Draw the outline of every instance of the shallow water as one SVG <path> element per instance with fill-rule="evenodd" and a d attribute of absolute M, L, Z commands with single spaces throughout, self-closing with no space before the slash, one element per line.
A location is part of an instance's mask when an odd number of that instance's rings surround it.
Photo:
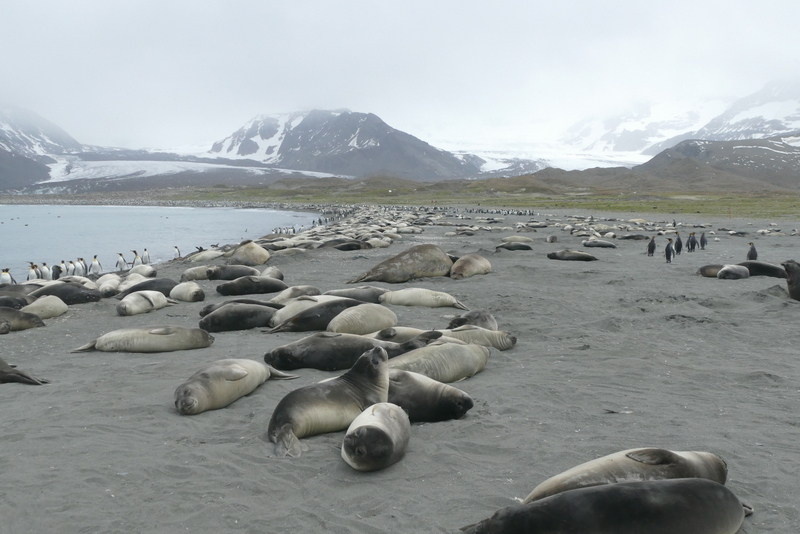
<path fill-rule="evenodd" d="M 18 282 L 26 280 L 30 261 L 39 264 L 45 262 L 50 266 L 83 257 L 88 265 L 96 253 L 104 271 L 113 271 L 118 255 L 121 251 L 128 262 L 133 260 L 133 248 L 141 254 L 146 247 L 153 264 L 174 258 L 174 246 L 178 246 L 183 255 L 193 252 L 198 245 L 207 248 L 212 244 L 227 244 L 260 237 L 271 232 L 277 227 L 309 228 L 318 215 L 310 212 L 294 212 L 266 209 L 122 206 L 14 205 L 0 205 L 0 268 L 8 268 Z"/>

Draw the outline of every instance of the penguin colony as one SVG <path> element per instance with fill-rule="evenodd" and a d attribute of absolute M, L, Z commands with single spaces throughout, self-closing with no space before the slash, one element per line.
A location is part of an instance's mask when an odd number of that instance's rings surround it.
<path fill-rule="evenodd" d="M 426 387 L 439 390 L 448 387 L 461 399 L 461 409 L 453 412 L 449 418 L 461 418 L 474 404 L 467 393 L 444 383 L 463 379 L 482 371 L 489 357 L 490 347 L 496 350 L 512 349 L 516 341 L 512 334 L 497 330 L 497 320 L 486 312 L 473 309 L 445 329 L 409 333 L 411 337 L 401 339 L 404 327 L 397 325 L 395 314 L 387 314 L 385 323 L 377 324 L 374 332 L 353 334 L 338 330 L 329 334 L 334 341 L 349 334 L 367 344 L 374 340 L 385 338 L 394 344 L 406 344 L 424 334 L 418 342 L 405 346 L 407 350 L 390 359 L 387 367 L 403 368 L 391 362 L 412 361 L 416 354 L 421 354 L 414 370 L 427 377 Z M 422 233 L 426 225 L 435 223 L 440 208 L 424 210 L 413 209 L 395 210 L 380 207 L 371 209 L 360 208 L 357 215 L 345 219 L 339 224 L 320 226 L 299 232 L 277 229 L 276 233 L 254 241 L 246 241 L 237 245 L 213 246 L 209 249 L 202 248 L 184 257 L 175 246 L 175 259 L 188 263 L 223 261 L 225 265 L 264 265 L 272 254 L 287 254 L 323 247 L 334 247 L 343 251 L 390 246 L 407 234 Z M 130 262 L 120 252 L 116 265 L 117 274 L 102 276 L 103 267 L 95 256 L 88 266 L 82 258 L 67 264 L 63 261 L 51 269 L 44 261 L 41 265 L 32 263 L 27 282 L 19 285 L 6 268 L 0 276 L 0 291 L 6 299 L 15 294 L 29 306 L 38 300 L 60 293 L 65 296 L 64 303 L 69 306 L 115 296 L 134 295 L 153 291 L 160 292 L 166 297 L 172 297 L 176 287 L 194 280 L 209 280 L 212 266 L 188 267 L 184 273 L 181 282 L 155 278 L 155 269 L 145 270 L 145 279 L 135 278 L 137 268 L 151 263 L 145 248 L 140 256 L 135 249 Z M 300 331 L 324 331 L 339 317 L 361 306 L 383 306 L 392 299 L 385 297 L 392 291 L 362 286 L 357 288 L 336 288 L 326 292 L 310 286 L 289 286 L 285 284 L 270 285 L 269 290 L 255 290 L 262 294 L 276 294 L 268 299 L 233 299 L 202 312 L 201 328 L 205 319 L 215 313 L 233 315 L 238 306 L 257 306 L 269 312 L 258 314 L 249 308 L 245 315 L 259 315 L 262 321 L 246 328 L 270 328 L 274 332 L 298 322 L 306 310 L 314 308 L 313 316 L 318 317 L 328 309 L 335 310 L 326 319 L 310 328 L 299 327 Z M 668 264 L 683 252 L 683 244 L 676 223 L 661 226 L 643 221 L 621 221 L 607 219 L 602 222 L 589 218 L 574 217 L 566 224 L 532 220 L 526 224 L 517 224 L 514 228 L 501 226 L 505 212 L 464 210 L 463 216 L 474 215 L 475 224 L 458 225 L 452 236 L 466 236 L 479 231 L 516 231 L 518 235 L 540 229 L 558 229 L 579 237 L 589 238 L 582 243 L 587 247 L 616 248 L 615 244 L 606 240 L 647 240 L 646 255 L 653 258 L 658 246 L 656 236 L 675 234 L 675 238 L 667 238 L 664 255 Z M 393 391 L 387 368 L 379 373 L 388 384 L 379 395 L 378 402 L 361 407 L 363 417 L 340 422 L 332 428 L 323 428 L 321 432 L 349 430 L 341 453 L 347 464 L 356 468 L 359 463 L 352 455 L 378 454 L 369 450 L 355 451 L 352 434 L 368 423 L 361 422 L 358 429 L 347 429 L 356 419 L 366 421 L 394 399 L 406 418 L 411 409 L 403 404 L 412 404 L 419 392 L 413 393 L 411 400 Z M 447 378 L 435 374 L 434 369 L 442 367 L 435 359 L 447 348 L 449 364 L 470 352 L 483 354 L 477 363 L 459 363 L 455 365 L 457 373 Z M 34 378 L 21 371 L 7 371 L 12 368 L 0 359 L 0 382 L 16 381 L 36 385 L 47 384 L 47 380 Z M 0 334 L 5 325 L 36 323 L 18 318 L 14 313 L 25 306 L 5 305 L 11 301 L 3 301 L 0 311 Z M 446 294 L 436 296 L 425 294 L 417 297 L 425 306 L 443 305 L 467 309 L 458 299 Z M 532 250 L 530 238 L 519 235 L 503 239 L 497 248 L 511 251 Z M 283 274 L 272 266 L 254 274 L 233 278 L 233 283 L 245 278 L 283 280 Z M 685 252 L 690 253 L 706 249 L 708 242 L 705 231 L 698 240 L 692 231 L 687 238 Z M 406 437 L 399 450 L 393 450 L 385 463 L 371 464 L 370 470 L 386 467 L 401 460 L 405 451 Z M 586 261 L 585 253 L 559 255 L 558 259 Z M 298 310 L 279 322 L 275 317 L 279 312 L 293 306 Z M 757 256 L 752 241 L 745 260 L 755 263 Z M 221 331 L 239 329 L 246 323 L 239 319 Z M 357 350 L 352 357 L 356 362 L 373 349 Z M 731 534 L 739 529 L 746 510 L 741 519 L 732 521 Z M 297 438 L 311 437 L 319 431 L 306 429 Z M 482 523 L 463 528 L 472 532 L 481 532 Z M 329 303 L 353 300 L 340 310 Z M 113 288 L 101 293 L 102 284 L 109 281 L 114 281 Z M 228 404 L 253 390 L 248 389 L 232 396 Z M 381 440 L 365 439 L 362 446 L 368 448 Z M 301 442 L 301 448 L 295 450 L 292 456 L 299 456 L 308 446 Z M 181 411 L 177 390 L 175 404 L 180 413 L 197 413 Z M 288 452 L 276 442 L 276 450 L 280 455 Z M 401 419 L 400 426 L 423 420 L 411 418 L 404 424 Z M 269 353 L 263 358 L 279 369 L 280 365 L 268 359 Z M 478 274 L 489 274 L 491 268 L 483 268 Z M 58 292 L 58 287 L 69 287 L 71 291 Z M 531 215 L 522 209 L 512 213 Z M 642 491 L 649 491 L 652 486 L 642 486 Z M 346 456 L 344 448 L 354 448 Z M 34 326 L 45 326 L 40 319 Z M 303 287 L 289 295 L 290 289 Z M 240 294 L 252 294 L 252 289 Z M 329 294 L 331 301 L 322 298 Z M 548 238 L 547 243 L 557 242 Z M 126 284 L 129 289 L 121 290 Z"/>

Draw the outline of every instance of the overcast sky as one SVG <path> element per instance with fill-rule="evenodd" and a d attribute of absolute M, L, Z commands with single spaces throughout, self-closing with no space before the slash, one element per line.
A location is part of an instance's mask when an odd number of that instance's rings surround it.
<path fill-rule="evenodd" d="M 582 117 L 614 113 L 630 103 L 741 97 L 754 92 L 771 80 L 799 75 L 800 55 L 797 39 L 799 0 L 652 1 L 566 1 L 378 0 L 318 1 L 90 0 L 50 1 L 0 0 L 0 101 L 26 107 L 57 124 L 82 143 L 133 148 L 164 148 L 209 143 L 225 137 L 257 114 L 321 108 L 375 113 L 390 125 L 437 145 L 459 142 L 475 145 L 551 138 Z"/>

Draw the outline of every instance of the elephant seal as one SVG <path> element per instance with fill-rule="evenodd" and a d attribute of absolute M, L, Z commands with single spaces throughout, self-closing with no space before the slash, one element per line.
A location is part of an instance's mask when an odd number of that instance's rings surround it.
<path fill-rule="evenodd" d="M 51 381 L 45 379 L 41 379 L 33 376 L 10 365 L 0 357 L 0 383 L 20 383 L 34 385 L 41 385 L 49 383 Z"/>
<path fill-rule="evenodd" d="M 184 270 L 180 278 L 180 282 L 184 282 L 198 280 L 208 280 L 207 271 L 210 266 L 204 265 L 190 268 Z"/>
<path fill-rule="evenodd" d="M 229 263 L 250 266 L 263 265 L 270 259 L 270 252 L 251 240 L 245 240 L 239 244 L 236 248 L 231 251 L 224 254 L 228 259 Z"/>
<path fill-rule="evenodd" d="M 278 279 L 270 277 L 254 276 L 244 276 L 231 281 L 220 284 L 216 287 L 216 291 L 223 296 L 231 296 L 251 294 L 255 294 L 276 293 L 285 290 L 288 286 L 282 281 Z"/>
<path fill-rule="evenodd" d="M 717 279 L 729 279 L 733 280 L 740 279 L 749 278 L 750 274 L 749 270 L 747 267 L 740 265 L 725 265 L 717 272 Z"/>
<path fill-rule="evenodd" d="M 698 451 L 674 451 L 658 448 L 640 448 L 620 451 L 576 466 L 539 484 L 522 502 L 526 503 L 566 491 L 584 487 L 635 481 L 683 478 L 705 478 L 725 485 L 727 477 L 727 464 L 714 453 Z"/>
<path fill-rule="evenodd" d="M 596 261 L 599 259 L 592 255 L 584 252 L 567 249 L 563 249 L 556 252 L 547 253 L 547 258 L 565 261 Z"/>
<path fill-rule="evenodd" d="M 253 267 L 242 265 L 214 265 L 216 266 L 211 266 L 206 269 L 206 276 L 208 280 L 226 280 L 230 281 L 245 276 L 261 276 L 261 271 Z"/>
<path fill-rule="evenodd" d="M 486 274 L 491 272 L 491 263 L 485 257 L 475 254 L 467 254 L 456 260 L 451 268 L 450 275 L 451 279 L 459 280 L 471 277 L 472 276 Z"/>
<path fill-rule="evenodd" d="M 37 327 L 43 327 L 46 325 L 38 315 L 11 308 L 0 307 L 0 319 L 5 320 L 9 325 L 11 331 L 15 331 L 24 330 Z"/>
<path fill-rule="evenodd" d="M 590 487 L 563 492 L 541 500 L 507 507 L 496 512 L 491 518 L 460 529 L 469 534 L 529 532 L 539 534 L 581 533 L 589 534 L 626 533 L 671 534 L 735 534 L 739 529 L 746 514 L 742 503 L 730 489 L 714 481 L 696 478 L 631 482 Z"/>
<path fill-rule="evenodd" d="M 333 371 L 351 368 L 363 353 L 376 347 L 382 347 L 387 353 L 387 357 L 392 358 L 413 350 L 426 346 L 430 342 L 441 337 L 441 332 L 427 331 L 403 343 L 384 341 L 359 335 L 322 332 L 307 336 L 297 341 L 272 349 L 264 355 L 264 362 L 282 370 L 292 370 L 302 368 L 311 368 L 327 371 Z"/>
<path fill-rule="evenodd" d="M 202 288 L 195 281 L 189 281 L 187 282 L 182 282 L 177 285 L 170 291 L 169 296 L 172 300 L 187 302 L 200 302 L 205 300 L 205 294 Z"/>
<path fill-rule="evenodd" d="M 295 458 L 301 456 L 304 446 L 298 439 L 309 436 L 345 430 L 368 406 L 381 402 L 387 402 L 389 382 L 386 351 L 378 346 L 363 353 L 348 372 L 331 380 L 299 388 L 287 394 L 277 405 L 271 417 L 267 432 L 268 440 L 276 444 L 275 454 L 280 457 L 290 456 Z"/>
<path fill-rule="evenodd" d="M 13 330 L 10 323 L 7 319 L 0 317 L 0 335 L 4 335 L 9 333 Z"/>
<path fill-rule="evenodd" d="M 156 277 L 157 273 L 156 269 L 150 265 L 146 264 L 140 264 L 135 266 L 128 270 L 127 275 L 130 276 L 130 274 L 139 274 L 147 278 L 152 278 Z"/>
<path fill-rule="evenodd" d="M 472 344 L 460 345 L 452 343 L 445 343 L 440 345 L 432 344 L 406 353 L 390 360 L 388 364 L 390 368 L 416 372 L 443 383 L 452 383 L 472 376 L 483 370 L 489 358 L 490 352 L 487 347 Z"/>
<path fill-rule="evenodd" d="M 119 292 L 118 288 L 121 283 L 121 278 L 117 277 L 116 279 L 111 278 L 104 281 L 99 285 L 98 290 L 100 293 L 102 298 L 109 298 L 115 295 Z"/>
<path fill-rule="evenodd" d="M 326 330 L 331 320 L 344 310 L 351 307 L 366 304 L 360 301 L 354 299 L 336 298 L 333 300 L 318 303 L 299 312 L 273 327 L 269 333 L 284 332 L 299 332 L 303 331 Z M 275 317 L 273 317 L 273 324 L 275 321 Z"/>
<path fill-rule="evenodd" d="M 171 291 L 178 283 L 173 280 L 166 278 L 153 278 L 143 280 L 124 290 L 118 293 L 114 298 L 121 300 L 131 293 L 142 291 L 157 291 L 168 297 Z"/>
<path fill-rule="evenodd" d="M 274 308 L 255 304 L 239 303 L 229 303 L 205 315 L 199 322 L 199 327 L 209 332 L 218 332 L 244 330 L 262 327 L 269 327 L 270 323 L 275 312 Z"/>
<path fill-rule="evenodd" d="M 70 305 L 100 301 L 102 297 L 98 289 L 89 289 L 80 284 L 68 282 L 59 282 L 49 284 L 30 293 L 31 296 L 38 297 L 49 295 L 56 296 L 69 306 Z"/>
<path fill-rule="evenodd" d="M 490 330 L 474 325 L 465 325 L 455 329 L 441 330 L 443 336 L 457 339 L 469 343 L 488 347 L 492 347 L 502 351 L 508 350 L 514 347 L 517 341 L 517 337 L 507 331 L 499 330 Z"/>
<path fill-rule="evenodd" d="M 21 309 L 26 306 L 33 303 L 36 299 L 29 297 L 26 295 L 14 295 L 16 296 L 8 295 L 0 295 L 0 307 L 7 307 L 17 309 Z"/>
<path fill-rule="evenodd" d="M 68 306 L 60 299 L 56 296 L 52 295 L 47 295 L 38 298 L 36 301 L 20 309 L 20 311 L 37 315 L 42 319 L 48 319 L 60 316 L 68 311 Z"/>
<path fill-rule="evenodd" d="M 443 292 L 435 291 L 423 288 L 408 288 L 395 291 L 389 291 L 380 296 L 379 299 L 382 304 L 389 304 L 405 306 L 446 307 L 453 307 L 464 310 L 469 310 L 466 306 L 453 296 Z"/>
<path fill-rule="evenodd" d="M 460 418 L 475 405 L 469 395 L 462 390 L 435 380 L 418 373 L 396 369 L 389 369 L 389 383 L 388 402 L 394 403 L 406 411 L 411 422 L 436 422 Z"/>
<path fill-rule="evenodd" d="M 330 332 L 339 333 L 345 333 L 361 335 L 366 334 L 396 325 L 398 321 L 396 314 L 388 308 L 379 304 L 367 303 L 363 303 L 357 306 L 347 308 L 335 316 L 328 324 L 326 330 Z"/>
<path fill-rule="evenodd" d="M 214 342 L 214 337 L 204 330 L 197 328 L 189 328 L 177 326 L 156 326 L 154 327 L 130 328 L 121 329 L 106 333 L 95 340 L 71 351 L 72 353 L 94 351 L 147 353 L 166 352 L 209 347 Z"/>
<path fill-rule="evenodd" d="M 725 265 L 719 264 L 710 264 L 700 267 L 696 273 L 704 277 L 716 278 L 718 273 Z"/>
<path fill-rule="evenodd" d="M 155 291 L 137 291 L 127 295 L 117 304 L 116 309 L 118 315 L 123 316 L 129 316 L 146 313 L 166 307 L 170 305 L 177 304 L 177 301 L 165 297 L 161 292 Z"/>
<path fill-rule="evenodd" d="M 248 359 L 222 359 L 214 362 L 194 374 L 185 382 L 177 388 L 174 394 L 174 402 L 177 409 L 182 415 L 195 415 L 206 411 L 225 407 L 242 397 L 249 394 L 270 378 L 281 379 L 293 379 L 299 377 L 278 371 L 263 363 Z"/>
<path fill-rule="evenodd" d="M 316 296 L 321 294 L 320 289 L 314 286 L 307 285 L 290 286 L 276 295 L 269 300 L 271 302 L 280 304 L 284 304 L 291 300 L 301 296 Z"/>
<path fill-rule="evenodd" d="M 588 240 L 583 240 L 581 244 L 585 247 L 594 248 L 617 248 L 616 244 L 608 241 L 597 239 L 590 239 Z"/>
<path fill-rule="evenodd" d="M 453 264 L 451 258 L 440 248 L 431 244 L 424 244 L 414 246 L 399 254 L 380 263 L 368 271 L 346 283 L 356 283 L 374 281 L 393 283 L 401 283 L 418 278 L 442 276 L 447 276 Z"/>
<path fill-rule="evenodd" d="M 220 302 L 204 306 L 199 313 L 200 317 L 203 317 L 220 308 L 225 305 L 232 303 L 239 303 L 266 306 L 276 310 L 283 308 L 283 305 L 257 299 L 245 298 L 239 298 L 237 299 L 230 299 Z"/>
<path fill-rule="evenodd" d="M 492 314 L 483 310 L 471 310 L 451 320 L 446 329 L 452 329 L 467 325 L 479 326 L 488 330 L 498 330 L 498 323 Z"/>
<path fill-rule="evenodd" d="M 378 304 L 380 295 L 387 293 L 388 289 L 371 286 L 357 286 L 359 287 L 325 291 L 322 295 L 328 295 L 337 296 L 361 300 L 365 302 Z"/>
<path fill-rule="evenodd" d="M 748 269 L 750 276 L 765 276 L 786 279 L 787 275 L 786 270 L 781 265 L 777 265 L 766 262 L 755 260 L 748 260 L 738 263 L 738 265 L 746 267 Z"/>
<path fill-rule="evenodd" d="M 495 253 L 502 249 L 512 251 L 519 251 L 523 250 L 527 251 L 529 250 L 533 250 L 531 246 L 525 243 L 515 242 L 505 242 L 495 247 Z"/>
<path fill-rule="evenodd" d="M 795 300 L 800 300 L 800 264 L 793 260 L 788 260 L 781 263 L 787 273 L 787 286 L 790 297 Z"/>
<path fill-rule="evenodd" d="M 345 297 L 340 297 L 329 295 L 318 295 L 316 296 L 300 296 L 288 302 L 276 312 L 271 323 L 274 326 L 278 325 L 301 312 L 312 307 L 325 302 L 330 302 L 340 300 Z"/>
<path fill-rule="evenodd" d="M 411 427 L 409 417 L 401 407 L 388 402 L 381 402 L 368 407 L 354 419 L 348 428 L 341 447 L 341 455 L 345 462 L 353 468 L 359 471 L 374 471 L 383 469 L 398 462 L 404 456 L 410 439 Z"/>

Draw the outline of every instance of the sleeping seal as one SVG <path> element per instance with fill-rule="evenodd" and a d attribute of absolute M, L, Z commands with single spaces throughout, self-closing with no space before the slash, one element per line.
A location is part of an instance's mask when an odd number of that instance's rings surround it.
<path fill-rule="evenodd" d="M 453 296 L 445 292 L 435 291 L 424 288 L 412 288 L 414 287 L 393 291 L 389 291 L 383 294 L 379 297 L 379 301 L 383 304 L 388 304 L 406 306 L 445 307 L 453 307 L 464 310 L 469 310 L 466 306 Z"/>
<path fill-rule="evenodd" d="M 236 331 L 269 326 L 276 309 L 267 306 L 244 303 L 229 303 L 205 315 L 199 322 L 199 327 L 209 332 L 215 332 Z"/>
<path fill-rule="evenodd" d="M 396 325 L 398 321 L 396 314 L 390 309 L 379 304 L 367 303 L 363 303 L 357 306 L 350 307 L 342 311 L 334 317 L 327 326 L 326 330 L 330 332 L 355 334 L 360 335 L 366 334 Z"/>
<path fill-rule="evenodd" d="M 439 345 L 432 344 L 409 352 L 389 360 L 389 368 L 416 372 L 443 383 L 452 383 L 473 376 L 484 369 L 489 358 L 490 352 L 488 348 L 474 344 L 458 345 L 454 343 L 446 343 Z"/>
<path fill-rule="evenodd" d="M 411 428 L 409 418 L 405 411 L 397 405 L 386 402 L 381 402 L 368 407 L 354 419 L 348 428 L 341 447 L 341 456 L 347 464 L 359 471 L 376 471 L 387 467 L 397 462 L 404 456 L 410 437 Z"/>
<path fill-rule="evenodd" d="M 356 283 L 372 281 L 379 281 L 391 283 L 402 283 L 417 278 L 441 276 L 447 276 L 453 264 L 451 258 L 437 246 L 430 244 L 423 244 L 414 246 L 399 254 L 380 263 L 368 271 L 346 283 Z"/>
<path fill-rule="evenodd" d="M 526 503 L 566 491 L 584 487 L 635 481 L 683 478 L 706 478 L 724 485 L 727 477 L 727 466 L 723 460 L 713 453 L 698 451 L 674 451 L 658 448 L 641 448 L 621 451 L 576 466 L 539 484 L 522 502 Z"/>
<path fill-rule="evenodd" d="M 411 422 L 435 422 L 461 418 L 474 404 L 470 396 L 462 390 L 435 380 L 418 373 L 396 369 L 389 369 L 389 386 L 388 401 L 401 407 L 408 415 Z"/>
<path fill-rule="evenodd" d="M 725 265 L 718 271 L 717 276 L 718 279 L 728 279 L 733 280 L 749 278 L 750 272 L 748 268 L 744 266 L 740 265 Z"/>
<path fill-rule="evenodd" d="M 588 534 L 634 533 L 661 534 L 735 534 L 742 524 L 745 514 L 743 505 L 732 491 L 717 482 L 698 478 L 640 481 L 581 488 L 557 494 L 544 499 L 501 509 L 488 519 L 460 529 L 470 534 L 528 533 L 545 534 L 577 533 Z"/>
<path fill-rule="evenodd" d="M 95 340 L 71 351 L 72 353 L 94 351 L 151 353 L 158 352 L 165 352 L 209 347 L 214 342 L 214 337 L 204 330 L 197 328 L 189 328 L 177 326 L 158 326 L 154 327 L 132 328 L 121 329 L 106 333 Z"/>
<path fill-rule="evenodd" d="M 596 261 L 599 259 L 592 255 L 584 252 L 566 249 L 555 252 L 547 253 L 547 258 L 566 261 Z"/>
<path fill-rule="evenodd" d="M 366 407 L 379 402 L 387 402 L 389 382 L 386 351 L 378 346 L 362 354 L 350 370 L 343 375 L 327 381 L 299 388 L 287 394 L 277 405 L 271 417 L 267 432 L 268 440 L 276 444 L 275 454 L 280 457 L 290 456 L 298 458 L 307 447 L 300 443 L 299 438 L 325 433 L 345 430 Z"/>
<path fill-rule="evenodd" d="M 14 368 L 1 358 L 0 359 L 0 383 L 14 383 L 12 382 L 34 385 L 41 385 L 49 383 L 49 380 L 37 378 L 23 371 Z"/>
<path fill-rule="evenodd" d="M 242 397 L 249 394 L 270 378 L 283 379 L 294 379 L 298 376 L 280 372 L 263 363 L 248 359 L 222 359 L 214 362 L 194 374 L 184 383 L 177 388 L 174 395 L 175 406 L 180 413 L 186 415 L 194 415 L 206 411 L 225 407 Z"/>
<path fill-rule="evenodd" d="M 129 316 L 146 313 L 167 307 L 167 306 L 177 304 L 177 301 L 168 298 L 162 293 L 158 291 L 137 291 L 127 295 L 117 304 L 116 309 L 119 316 Z"/>
<path fill-rule="evenodd" d="M 477 254 L 466 254 L 455 261 L 451 268 L 450 275 L 451 279 L 459 280 L 471 277 L 472 276 L 486 274 L 491 272 L 491 264 L 488 259 Z"/>

